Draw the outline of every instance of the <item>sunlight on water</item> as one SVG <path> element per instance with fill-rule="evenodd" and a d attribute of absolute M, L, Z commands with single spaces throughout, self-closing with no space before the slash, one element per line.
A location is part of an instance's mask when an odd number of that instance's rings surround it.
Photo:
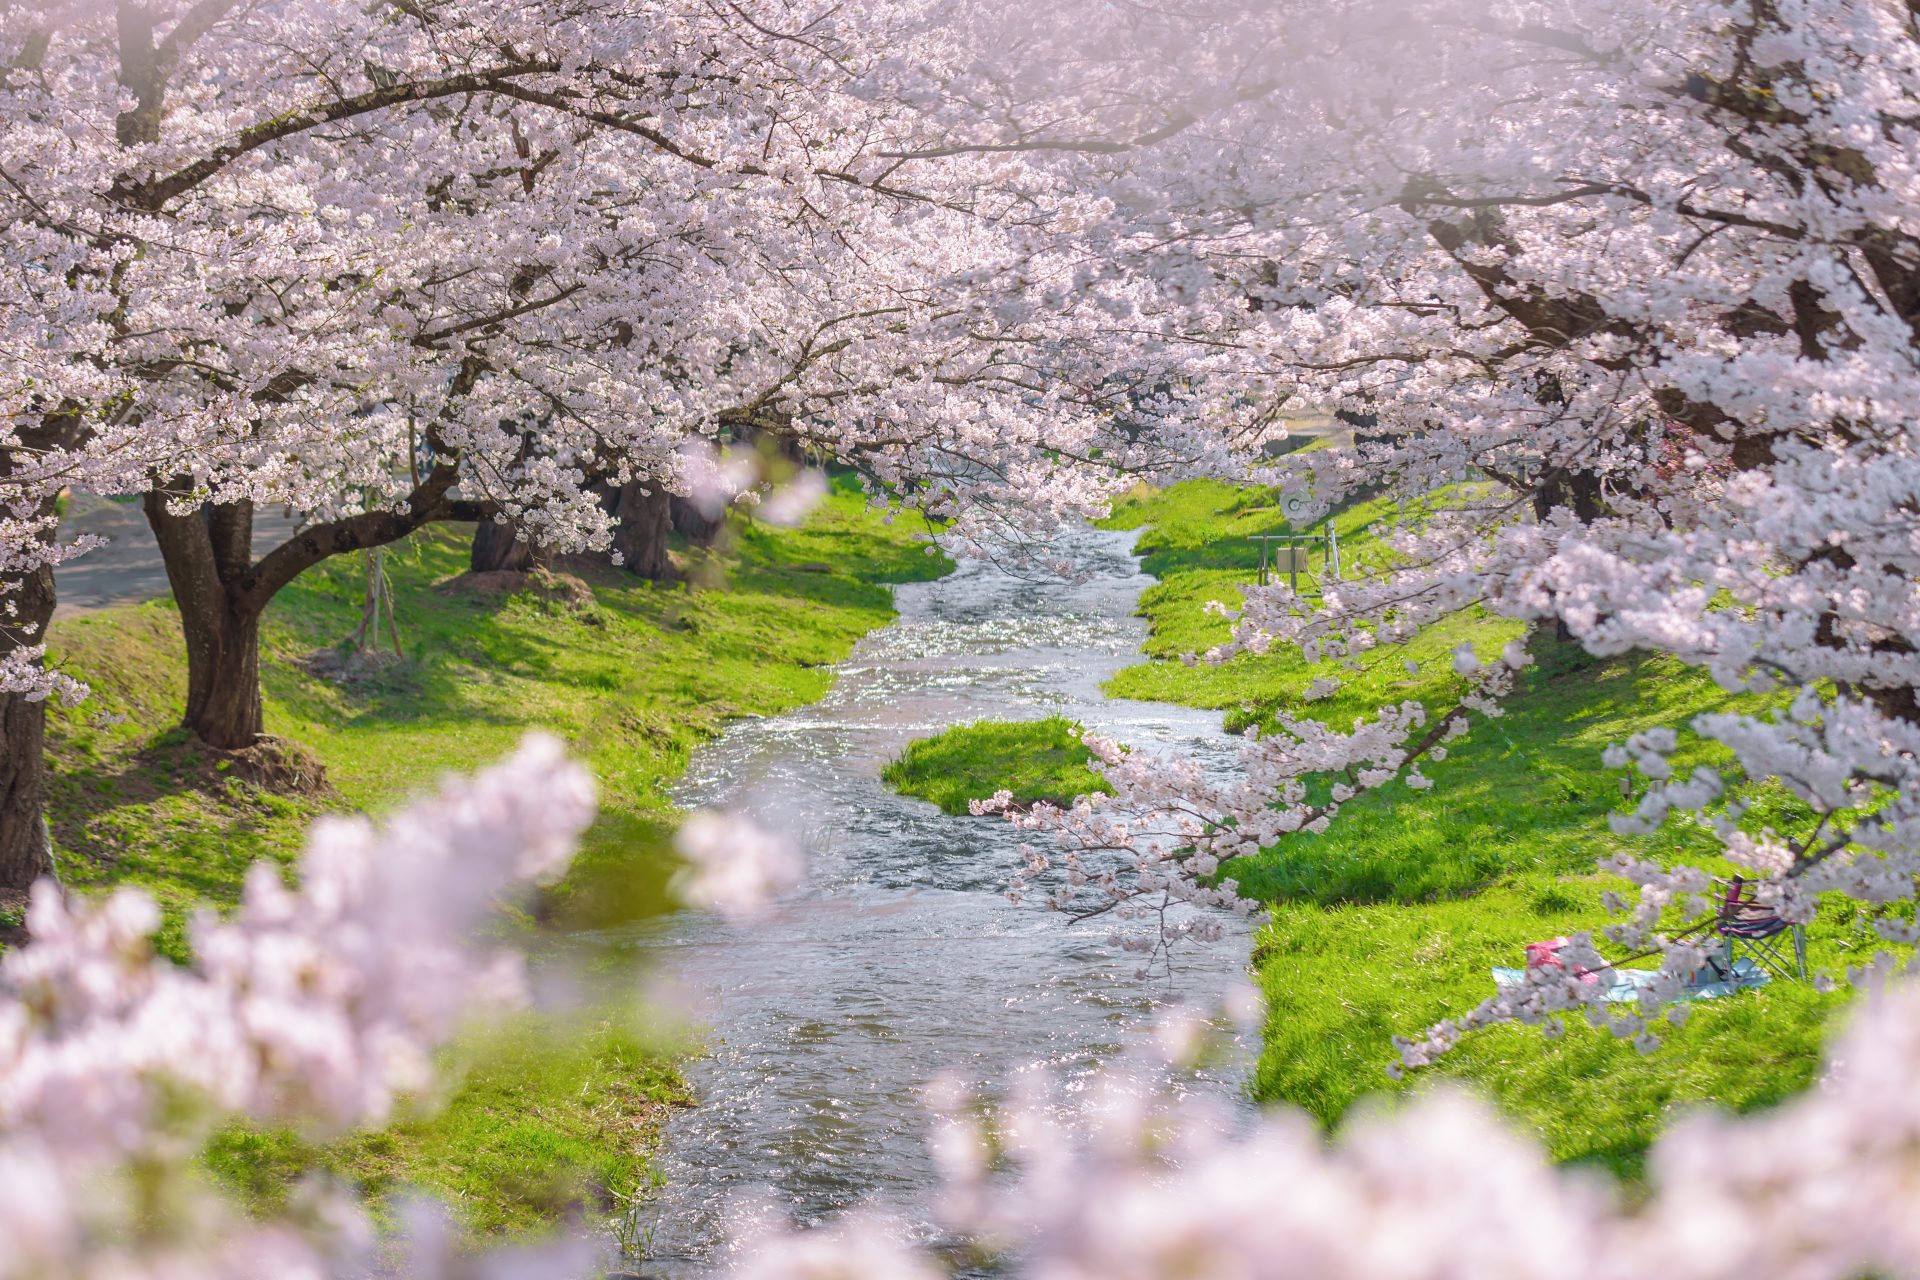
<path fill-rule="evenodd" d="M 697 755 L 676 797 L 682 804 L 740 806 L 803 837 L 812 854 L 808 881 L 769 919 L 739 928 L 693 912 L 666 920 L 633 941 L 694 997 L 710 1032 L 711 1053 L 688 1068 L 701 1104 L 673 1119 L 649 1273 L 696 1274 L 714 1263 L 729 1205 L 742 1198 L 770 1201 L 797 1221 L 809 1222 L 867 1201 L 906 1211 L 933 1183 L 918 1092 L 937 1073 L 957 1073 L 991 1088 L 1037 1063 L 1072 1072 L 1096 1067 L 1160 1000 L 1211 996 L 1246 965 L 1244 925 L 1216 948 L 1186 952 L 1171 982 L 1143 983 L 1098 926 L 1069 927 L 1064 917 L 1001 896 L 1015 863 L 1016 834 L 1000 820 L 947 817 L 925 802 L 893 795 L 879 780 L 880 768 L 911 740 L 965 719 L 1036 717 L 1058 711 L 1146 750 L 1176 748 L 1227 761 L 1233 746 L 1214 712 L 1102 698 L 1099 682 L 1135 657 L 1146 630 L 1132 612 L 1147 579 L 1129 552 L 1134 534 L 1083 530 L 1064 537 L 1062 550 L 1086 575 L 1079 583 L 1025 581 L 973 561 L 943 580 L 898 588 L 899 620 L 860 643 L 825 700 L 781 717 L 742 722 Z M 1241 1085 L 1235 1074 L 1208 1086 L 1233 1094 Z"/>

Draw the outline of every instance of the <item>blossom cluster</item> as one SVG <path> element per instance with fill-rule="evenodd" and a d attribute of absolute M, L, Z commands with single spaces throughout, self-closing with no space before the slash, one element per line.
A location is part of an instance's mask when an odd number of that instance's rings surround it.
<path fill-rule="evenodd" d="M 1560 1169 L 1476 1101 L 1441 1092 L 1327 1138 L 1307 1116 L 1279 1109 L 1248 1118 L 1179 1084 L 1209 1050 L 1217 1020 L 1175 1009 L 1097 1075 L 1060 1095 L 1044 1071 L 1021 1076 L 1004 1102 L 990 1106 L 949 1083 L 931 1088 L 931 1149 L 939 1190 L 922 1211 L 949 1241 L 937 1255 L 897 1224 L 864 1211 L 811 1231 L 764 1220 L 750 1227 L 729 1273 L 745 1280 L 813 1280 L 849 1276 L 933 1280 L 966 1258 L 1036 1279 L 1490 1274 L 1623 1280 L 1659 1267 L 1764 1280 L 1910 1274 L 1919 1248 L 1907 1195 L 1920 1138 L 1910 1065 L 1920 1049 L 1920 992 L 1896 983 L 1866 1000 L 1816 1088 L 1760 1115 L 1686 1117 L 1653 1146 L 1646 1190 L 1632 1197 L 1587 1171 Z M 191 1156 L 198 1127 L 183 1122 L 183 1100 L 224 1113 L 326 1126 L 381 1117 L 396 1089 L 419 1086 L 425 1051 L 469 1013 L 515 992 L 514 968 L 473 933 L 496 893 L 557 873 L 591 810 L 591 786 L 552 741 L 533 739 L 512 759 L 411 808 L 382 831 L 344 822 L 317 833 L 293 891 L 265 872 L 233 917 L 198 928 L 204 960 L 180 970 L 152 957 L 153 906 L 130 892 L 77 911 L 44 894 L 34 908 L 38 940 L 4 959 L 5 1062 L 0 1062 L 0 1222 L 7 1230 L 0 1276 L 389 1276 L 584 1280 L 604 1264 L 592 1239 L 567 1232 L 536 1245 L 474 1253 L 429 1204 L 401 1206 L 399 1238 L 379 1242 L 348 1198 L 318 1190 L 277 1219 L 248 1219 L 170 1170 Z M 1226 1003 L 1244 1035 L 1263 1017 L 1258 996 L 1241 990 Z M 720 862 L 727 837 L 714 825 L 705 860 Z"/>
<path fill-rule="evenodd" d="M 234 5 L 165 0 L 122 22 L 110 6 L 0 5 L 0 438 L 12 452 L 0 475 L 7 516 L 38 519 L 61 486 L 162 494 L 178 508 L 241 501 L 283 504 L 319 523 L 377 510 L 408 511 L 428 497 L 495 504 L 545 546 L 603 545 L 608 521 L 591 484 L 638 479 L 680 492 L 711 487 L 700 451 L 717 436 L 769 429 L 862 466 L 901 496 L 956 514 L 1017 497 L 1026 509 L 1098 511 L 1121 466 L 1168 450 L 1109 430 L 1108 348 L 1071 347 L 1031 291 L 1066 268 L 1013 234 L 1079 203 L 1071 191 L 1013 159 L 925 151 L 940 136 L 899 81 L 904 66 L 958 79 L 975 56 L 939 6 L 904 1 L 864 5 L 857 19 L 830 4 L 560 3 L 359 7 L 323 0 Z M 52 553 L 53 539 L 0 528 L 9 551 Z"/>
<path fill-rule="evenodd" d="M 1706 1113 L 1681 1118 L 1649 1151 L 1646 1186 L 1630 1196 L 1602 1174 L 1554 1166 L 1541 1149 L 1471 1097 L 1442 1089 L 1393 1113 L 1364 1116 L 1331 1141 L 1307 1115 L 1281 1108 L 1247 1121 L 1178 1087 L 1176 1069 L 1197 1044 L 1193 1014 L 1178 1015 L 1169 1033 L 1143 1038 L 1122 1061 L 1067 1099 L 1031 1077 L 1004 1106 L 986 1107 L 953 1088 L 935 1089 L 934 1155 L 943 1179 L 934 1210 L 941 1227 L 1012 1274 L 1042 1280 L 1492 1275 L 1617 1280 L 1673 1269 L 1704 1277 L 1821 1280 L 1872 1274 L 1912 1276 L 1919 1245 L 1908 1189 L 1920 1139 L 1910 1063 L 1920 1048 L 1920 994 L 1905 985 L 1873 997 L 1835 1048 L 1818 1087 L 1772 1110 L 1748 1118 Z M 733 1274 L 758 1280 L 818 1280 L 843 1276 L 926 1277 L 948 1273 L 879 1218 L 857 1216 L 824 1230 L 770 1236 Z"/>
<path fill-rule="evenodd" d="M 513 1007 L 528 995 L 518 955 L 479 936 L 507 894 L 563 872 L 594 808 L 591 778 L 552 739 L 535 736 L 507 760 L 468 780 L 454 780 L 377 829 L 364 820 L 329 818 L 317 823 L 289 888 L 278 866 L 256 864 L 235 912 L 194 922 L 194 963 L 178 967 L 153 951 L 160 912 L 141 891 L 123 888 L 96 902 L 68 902 L 49 881 L 37 886 L 27 921 L 34 941 L 0 959 L 0 1181 L 10 1189 L 0 1208 L 0 1276 L 26 1278 L 185 1275 L 322 1277 L 355 1264 L 372 1238 L 352 1201 L 320 1190 L 286 1221 L 251 1223 L 184 1174 L 210 1121 L 231 1116 L 299 1125 L 318 1135 L 386 1119 L 397 1096 L 434 1083 L 433 1052 L 471 1017 Z"/>

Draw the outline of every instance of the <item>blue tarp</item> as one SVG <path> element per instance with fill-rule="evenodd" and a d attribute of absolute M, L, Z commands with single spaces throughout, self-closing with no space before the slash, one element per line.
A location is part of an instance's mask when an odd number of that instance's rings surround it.
<path fill-rule="evenodd" d="M 1746 956 L 1732 962 L 1729 980 L 1721 980 L 1711 966 L 1702 968 L 1695 976 L 1694 982 L 1676 998 L 1682 999 L 1707 999 L 1728 996 L 1743 990 L 1764 985 L 1770 980 L 1767 972 Z M 1614 969 L 1600 974 L 1601 980 L 1613 979 L 1601 998 L 1611 1002 L 1630 1003 L 1638 1001 L 1640 990 L 1652 982 L 1657 975 L 1656 970 Z M 1525 979 L 1525 969 L 1495 968 L 1491 971 L 1497 985 L 1503 987 L 1517 985 Z"/>

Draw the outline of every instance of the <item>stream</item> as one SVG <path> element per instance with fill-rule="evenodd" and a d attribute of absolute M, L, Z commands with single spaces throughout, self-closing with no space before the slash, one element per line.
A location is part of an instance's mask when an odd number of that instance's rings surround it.
<path fill-rule="evenodd" d="M 648 1275 L 695 1276 L 723 1263 L 729 1207 L 754 1198 L 807 1225 L 863 1203 L 901 1214 L 919 1239 L 937 1238 L 912 1212 L 934 1185 L 920 1089 L 942 1072 L 995 1088 L 1019 1071 L 1042 1067 L 1070 1074 L 1094 1069 L 1165 1000 L 1213 997 L 1246 968 L 1247 926 L 1233 919 L 1226 942 L 1180 952 L 1171 979 L 1138 980 L 1139 958 L 1108 944 L 1104 927 L 1005 899 L 1019 835 L 1002 819 L 943 816 L 932 804 L 891 793 L 878 774 L 911 741 L 963 720 L 1066 715 L 1143 750 L 1177 749 L 1228 762 L 1236 741 L 1220 732 L 1220 713 L 1102 697 L 1100 682 L 1137 656 L 1146 625 L 1132 614 L 1147 578 L 1131 552 L 1134 533 L 1080 529 L 1062 535 L 1058 551 L 1084 575 L 1080 582 L 1023 579 L 982 561 L 964 561 L 945 579 L 897 587 L 898 620 L 860 641 L 824 700 L 784 715 L 741 722 L 696 754 L 675 798 L 682 805 L 738 808 L 800 837 L 810 853 L 808 877 L 771 915 L 744 926 L 685 911 L 649 926 L 631 944 L 692 999 L 709 1051 L 687 1067 L 699 1104 L 674 1115 L 664 1156 L 667 1185 L 649 1212 Z M 1231 1097 L 1244 1093 L 1244 1061 L 1196 1083 Z"/>

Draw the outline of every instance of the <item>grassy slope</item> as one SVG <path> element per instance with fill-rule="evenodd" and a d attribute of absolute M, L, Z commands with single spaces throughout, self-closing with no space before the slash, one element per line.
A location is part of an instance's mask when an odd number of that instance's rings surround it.
<path fill-rule="evenodd" d="M 887 583 L 937 576 L 950 566 L 915 540 L 909 525 L 885 526 L 844 483 L 801 530 L 736 526 L 731 550 L 709 568 L 725 581 L 707 589 L 648 584 L 611 570 L 589 572 L 597 604 L 583 611 L 534 597 L 449 593 L 440 586 L 465 567 L 467 528 L 429 529 L 389 554 L 407 662 L 366 681 L 342 684 L 309 676 L 296 662 L 349 634 L 357 618 L 363 571 L 358 560 L 333 561 L 300 577 L 270 609 L 264 636 L 268 731 L 306 744 L 326 766 L 338 795 L 324 799 L 276 797 L 217 770 L 173 725 L 184 697 L 184 659 L 173 605 L 165 601 L 61 622 L 50 636 L 56 661 L 93 685 L 96 696 L 76 712 L 54 711 L 50 728 L 50 811 L 63 878 L 86 891 L 139 883 L 166 908 L 163 950 L 183 955 L 186 917 L 197 904 L 231 905 L 251 861 L 293 857 L 314 814 L 344 808 L 381 812 L 451 770 L 468 770 L 500 755 L 535 726 L 564 736 L 600 777 L 602 809 L 571 874 L 543 908 L 563 928 L 606 921 L 661 907 L 673 810 L 664 791 L 696 747 L 736 716 L 774 714 L 821 697 L 854 640 L 893 616 Z M 556 1057 L 535 1053 L 533 1029 L 468 1050 L 469 1082 L 444 1111 L 339 1144 L 324 1162 L 375 1189 L 410 1181 L 459 1202 L 473 1226 L 490 1231 L 531 1228 L 549 1219 L 558 1187 L 585 1181 L 616 1189 L 640 1176 L 662 1105 L 682 1098 L 678 1077 L 626 1032 L 606 1025 L 579 1029 L 573 1051 Z M 231 1133 L 213 1156 L 215 1170 L 257 1200 L 272 1201 L 301 1149 L 290 1136 Z"/>
<path fill-rule="evenodd" d="M 1086 767 L 1090 754 L 1078 739 L 1083 727 L 1058 715 L 1030 721 L 981 721 L 954 726 L 937 735 L 910 743 L 905 752 L 883 770 L 883 780 L 899 792 L 933 801 L 947 814 L 967 814 L 969 800 L 988 797 L 1004 787 L 1021 803 L 1044 800 L 1064 805 L 1080 794 L 1112 791 L 1109 783 Z"/>
<path fill-rule="evenodd" d="M 610 1022 L 593 1020 L 561 1026 L 530 1019 L 457 1047 L 452 1073 L 460 1078 L 459 1090 L 444 1107 L 422 1107 L 381 1129 L 361 1131 L 321 1146 L 288 1131 L 235 1126 L 215 1136 L 205 1162 L 219 1183 L 256 1211 L 279 1210 L 301 1178 L 317 1170 L 352 1180 L 377 1207 L 390 1194 L 424 1186 L 456 1205 L 467 1228 L 482 1235 L 538 1230 L 583 1207 L 589 1215 L 610 1216 L 625 1202 L 644 1197 L 658 1179 L 652 1160 L 671 1105 L 691 1101 L 674 1062 L 643 1036 Z"/>
<path fill-rule="evenodd" d="M 1121 502 L 1107 526 L 1144 529 L 1137 546 L 1145 571 L 1160 580 L 1143 593 L 1139 609 L 1152 623 L 1143 651 L 1154 659 L 1173 659 L 1205 650 L 1228 639 L 1228 623 L 1203 609 L 1214 599 L 1237 609 L 1243 603 L 1238 586 L 1255 578 L 1260 554 L 1250 535 L 1287 532 L 1288 526 L 1269 491 L 1194 480 Z M 1381 700 L 1423 696 L 1456 644 L 1468 639 L 1498 647 L 1520 632 L 1519 626 L 1475 614 L 1436 624 L 1407 645 L 1367 656 L 1367 673 L 1360 677 L 1329 662 L 1309 666 L 1294 657 L 1240 655 L 1222 664 L 1140 663 L 1122 670 L 1106 686 L 1110 695 L 1229 710 L 1229 729 L 1240 727 L 1278 706 L 1298 708 L 1300 691 L 1316 676 L 1337 675 L 1348 684 L 1342 692 L 1316 705 L 1315 715 L 1330 722 L 1345 722 L 1374 708 Z M 1368 530 L 1400 511 L 1382 499 L 1358 503 L 1335 516 L 1346 573 L 1378 561 L 1385 554 Z M 1422 675 L 1410 677 L 1403 663 L 1409 658 L 1421 663 Z"/>
<path fill-rule="evenodd" d="M 1298 835 L 1241 869 L 1242 884 L 1273 904 L 1273 922 L 1260 933 L 1254 960 L 1272 1010 L 1254 1088 L 1263 1098 L 1295 1102 L 1330 1124 L 1365 1094 L 1461 1079 L 1483 1089 L 1563 1160 L 1592 1160 L 1635 1174 L 1646 1145 L 1678 1108 L 1699 1103 L 1750 1109 L 1805 1086 L 1841 997 L 1787 982 L 1731 1000 L 1693 1005 L 1691 1019 L 1653 1056 L 1582 1026 L 1556 1041 L 1517 1027 L 1479 1037 L 1422 1078 L 1394 1087 L 1383 1074 L 1395 1057 L 1390 1040 L 1468 1010 L 1491 992 L 1490 966 L 1517 964 L 1525 942 L 1604 924 L 1595 860 L 1614 850 L 1708 860 L 1712 843 L 1701 834 L 1674 828 L 1632 844 L 1609 831 L 1604 815 L 1625 803 L 1598 755 L 1603 746 L 1651 724 L 1680 722 L 1729 699 L 1698 674 L 1661 660 L 1569 661 L 1530 671 L 1506 718 L 1477 725 L 1446 761 L 1426 768 L 1436 785 L 1422 794 L 1395 784 L 1347 807 L 1325 836 Z M 1208 598 L 1239 604 L 1234 584 L 1251 578 L 1258 552 L 1244 535 L 1282 527 L 1260 492 L 1192 482 L 1124 503 L 1114 523 L 1147 527 L 1140 542 L 1147 570 L 1162 579 L 1141 598 L 1152 627 L 1148 661 L 1118 673 L 1109 693 L 1231 709 L 1241 723 L 1260 720 L 1277 707 L 1342 725 L 1383 701 L 1417 697 L 1437 709 L 1449 698 L 1448 652 L 1465 638 L 1489 655 L 1517 631 L 1514 624 L 1471 614 L 1439 623 L 1409 643 L 1369 654 L 1359 674 L 1283 652 L 1192 669 L 1164 659 L 1225 640 L 1227 623 L 1201 611 Z M 1811 961 L 1833 969 L 1874 949 L 1844 913 L 1822 918 L 1811 933 Z M 1336 516 L 1349 559 L 1380 554 L 1365 529 L 1393 511 L 1372 501 Z M 1318 675 L 1339 675 L 1348 687 L 1320 703 L 1302 703 L 1300 693 Z"/>

